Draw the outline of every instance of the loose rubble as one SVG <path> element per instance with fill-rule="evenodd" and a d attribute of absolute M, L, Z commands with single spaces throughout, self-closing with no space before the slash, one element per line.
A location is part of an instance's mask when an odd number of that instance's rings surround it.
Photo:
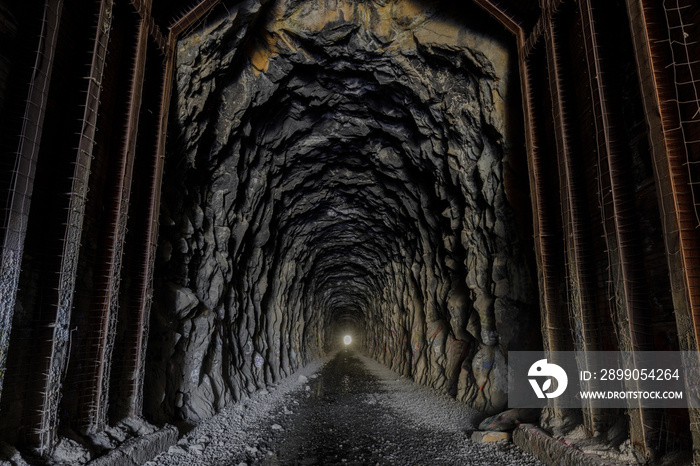
<path fill-rule="evenodd" d="M 324 366 L 315 365 L 302 369 L 306 378 L 313 369 L 320 377 L 312 379 L 311 394 L 304 390 L 301 382 L 294 375 L 282 381 L 272 395 L 261 398 L 258 393 L 244 402 L 249 408 L 233 407 L 203 422 L 181 439 L 178 445 L 146 464 L 152 466 L 231 464 L 368 464 L 537 465 L 541 463 L 508 442 L 478 444 L 470 441 L 470 435 L 479 413 L 457 401 L 428 388 L 419 386 L 404 378 L 397 378 L 396 374 L 367 357 L 351 351 L 341 351 L 326 359 Z M 295 406 L 294 414 L 289 412 L 288 406 Z"/>

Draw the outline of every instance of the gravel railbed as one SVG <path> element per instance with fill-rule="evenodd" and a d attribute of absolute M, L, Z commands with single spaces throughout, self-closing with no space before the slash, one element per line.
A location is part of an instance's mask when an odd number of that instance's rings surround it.
<path fill-rule="evenodd" d="M 322 360 L 314 362 L 273 387 L 258 392 L 199 425 L 166 452 L 146 464 L 150 466 L 192 465 L 317 464 L 359 465 L 368 464 L 539 465 L 538 460 L 509 443 L 475 444 L 469 438 L 475 424 L 480 418 L 479 413 L 448 397 L 403 378 L 370 358 L 350 350 L 342 350 Z"/>

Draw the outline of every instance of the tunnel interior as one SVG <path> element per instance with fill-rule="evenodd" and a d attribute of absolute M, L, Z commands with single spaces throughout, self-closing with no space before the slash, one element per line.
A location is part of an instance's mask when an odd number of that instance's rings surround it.
<path fill-rule="evenodd" d="M 0 0 L 0 323 L 0 460 L 15 448 L 33 464 L 85 464 L 140 438 L 185 430 L 298 372 L 305 366 L 346 347 L 365 354 L 404 377 L 457 400 L 488 417 L 508 409 L 508 353 L 514 351 L 697 351 L 700 309 L 699 164 L 700 44 L 688 39 L 699 33 L 700 9 L 692 0 L 678 0 L 675 6 L 650 0 L 475 0 L 459 3 L 437 0 L 203 0 L 194 5 L 184 0 Z M 700 461 L 698 408 L 563 409 L 551 402 L 533 421 L 548 437 L 586 453 L 627 462 Z M 562 458 L 544 447 L 535 454 L 548 464 L 560 464 Z"/>
<path fill-rule="evenodd" d="M 179 40 L 178 52 L 168 170 L 165 174 L 162 231 L 154 312 L 166 322 L 170 343 L 154 349 L 178 369 L 164 375 L 166 404 L 188 420 L 210 417 L 220 406 L 288 375 L 338 342 L 337 330 L 349 324 L 364 349 L 399 372 L 452 394 L 488 412 L 504 406 L 505 352 L 510 348 L 537 349 L 538 312 L 523 238 L 510 199 L 527 198 L 527 186 L 514 175 L 522 168 L 522 119 L 512 46 L 506 33 L 484 35 L 499 28 L 482 10 L 465 7 L 456 22 L 444 5 L 346 3 L 331 7 L 320 1 L 298 5 L 240 6 L 234 11 L 215 9 L 203 26 Z"/>

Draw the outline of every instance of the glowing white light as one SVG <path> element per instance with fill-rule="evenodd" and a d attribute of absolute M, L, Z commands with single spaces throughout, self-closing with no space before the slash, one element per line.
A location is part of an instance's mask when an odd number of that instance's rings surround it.
<path fill-rule="evenodd" d="M 351 336 L 347 335 L 346 335 L 343 340 L 345 345 L 349 345 L 350 344 L 352 340 Z"/>

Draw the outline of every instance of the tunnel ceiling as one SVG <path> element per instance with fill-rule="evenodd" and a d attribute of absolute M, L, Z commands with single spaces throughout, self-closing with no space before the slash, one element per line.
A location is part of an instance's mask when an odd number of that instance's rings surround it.
<path fill-rule="evenodd" d="M 491 368 L 509 346 L 526 347 L 537 311 L 509 197 L 527 197 L 512 169 L 520 156 L 517 81 L 509 36 L 478 9 L 432 2 L 295 2 L 245 2 L 209 15 L 205 23 L 179 41 L 166 185 L 161 267 L 164 292 L 178 317 L 173 357 L 182 371 L 168 376 L 184 379 L 176 394 L 186 417 L 205 417 L 219 398 L 225 399 L 286 374 L 333 342 L 336 329 L 351 328 L 362 335 L 366 348 L 400 355 L 391 364 L 440 388 L 456 392 L 462 352 L 486 364 L 462 382 L 462 397 L 483 407 L 504 402 L 505 384 Z M 198 366 L 202 362 L 213 387 L 203 392 Z M 479 391 L 487 379 L 492 382 L 488 390 Z"/>

